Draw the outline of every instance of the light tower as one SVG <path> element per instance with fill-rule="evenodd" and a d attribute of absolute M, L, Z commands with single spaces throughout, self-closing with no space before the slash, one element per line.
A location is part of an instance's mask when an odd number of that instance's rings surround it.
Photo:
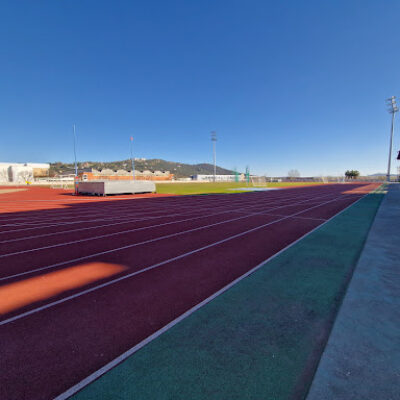
<path fill-rule="evenodd" d="M 396 104 L 396 98 L 397 97 L 393 96 L 391 98 L 387 100 L 388 110 L 389 113 L 392 114 L 391 126 L 390 139 L 389 151 L 388 164 L 387 177 L 387 181 L 390 182 L 391 172 L 391 166 L 392 146 L 393 141 L 394 125 L 395 113 L 398 112 L 398 108 Z"/>
<path fill-rule="evenodd" d="M 132 179 L 135 180 L 135 169 L 134 165 L 133 150 L 133 136 L 131 136 L 130 139 L 130 149 L 131 161 L 132 175 Z"/>
<path fill-rule="evenodd" d="M 76 181 L 78 174 L 77 162 L 76 149 L 76 141 L 77 143 L 76 134 L 76 129 L 75 124 L 73 124 L 73 128 L 74 144 L 74 158 L 75 176 L 75 181 Z"/>
<path fill-rule="evenodd" d="M 77 147 L 76 129 L 75 124 L 73 124 L 73 128 L 74 144 L 74 164 L 75 168 L 74 185 L 74 194 L 77 195 L 77 188 L 78 170 L 77 162 L 76 145 Z"/>
<path fill-rule="evenodd" d="M 216 147 L 217 135 L 215 131 L 212 131 L 211 134 L 211 139 L 213 146 L 213 152 L 214 170 L 213 181 L 216 182 Z"/>

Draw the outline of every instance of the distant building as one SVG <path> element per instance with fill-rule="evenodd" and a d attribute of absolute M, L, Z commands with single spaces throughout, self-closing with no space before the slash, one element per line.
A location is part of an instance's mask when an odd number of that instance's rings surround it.
<path fill-rule="evenodd" d="M 37 178 L 45 177 L 49 176 L 50 164 L 46 163 L 10 163 L 4 162 L 0 164 L 0 183 L 13 183 L 18 184 L 30 182 Z"/>
<path fill-rule="evenodd" d="M 215 177 L 216 181 L 221 182 L 234 182 L 236 179 L 236 175 L 215 175 Z M 213 181 L 214 179 L 214 175 L 197 174 L 192 176 L 192 180 L 199 181 Z M 239 177 L 239 181 L 244 180 L 244 174 L 239 174 L 238 179 Z"/>

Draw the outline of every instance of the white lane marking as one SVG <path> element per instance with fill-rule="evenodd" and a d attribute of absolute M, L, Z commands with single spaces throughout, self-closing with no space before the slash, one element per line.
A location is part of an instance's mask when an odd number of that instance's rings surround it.
<path fill-rule="evenodd" d="M 1 227 L 34 225 L 34 227 L 25 228 L 26 230 L 33 229 L 42 229 L 48 226 L 66 225 L 80 223 L 89 223 L 99 221 L 118 219 L 124 218 L 127 216 L 142 216 L 144 212 L 159 213 L 167 209 L 176 209 L 189 208 L 189 210 L 198 211 L 204 209 L 203 205 L 195 204 L 180 204 L 180 203 L 172 205 L 167 202 L 167 208 L 165 204 L 160 204 L 162 209 L 149 208 L 147 209 L 134 209 L 127 213 L 126 214 L 127 208 L 125 207 L 112 208 L 110 211 L 114 212 L 119 210 L 126 211 L 123 213 L 118 212 L 117 217 L 104 218 L 104 214 L 106 210 L 95 214 L 87 213 L 84 215 L 101 216 L 103 217 L 99 219 L 81 219 L 77 221 L 55 222 L 51 222 L 55 219 L 58 221 L 61 219 L 67 219 L 57 215 L 54 216 L 53 220 L 43 220 L 43 218 L 36 218 L 40 222 L 29 222 L 30 220 L 25 217 L 20 217 L 24 222 L 15 223 L 16 219 L 14 218 L 10 220 L 14 223 L 2 224 L 0 225 Z M 204 203 L 203 204 L 207 205 L 206 209 L 218 207 L 218 208 L 222 208 L 226 205 L 234 205 L 238 206 L 252 203 L 247 200 L 236 201 L 235 202 L 229 201 L 220 201 L 216 204 Z M 272 200 L 272 202 L 281 201 L 289 201 L 293 199 L 306 197 L 313 198 L 309 194 L 301 196 L 292 196 L 273 199 L 270 198 L 257 200 Z M 0 232 L 0 234 L 19 231 L 22 230 L 5 230 L 7 231 Z M 79 216 L 76 218 L 83 218 Z"/>
<path fill-rule="evenodd" d="M 82 239 L 51 245 L 13 252 L 0 255 L 0 258 L 4 258 L 24 254 L 66 246 L 90 241 L 102 239 L 115 236 L 153 228 L 174 223 L 174 220 L 172 222 L 145 227 L 135 228 L 128 230 L 115 232 L 103 235 L 100 235 Z M 260 214 L 266 210 L 263 211 L 246 215 L 244 216 L 234 218 L 216 223 L 207 225 L 201 227 L 175 233 L 171 235 L 163 236 L 161 238 L 171 237 L 194 231 L 211 227 L 251 217 Z M 313 200 L 307 200 L 296 203 L 289 205 L 279 206 L 270 209 L 272 210 L 291 206 L 295 206 L 304 203 L 310 202 L 314 202 L 316 198 L 311 199 Z M 324 196 L 320 196 L 319 198 L 324 197 L 328 197 L 328 195 Z M 148 243 L 150 242 L 146 241 L 140 244 Z M 160 239 L 152 239 L 152 241 L 158 240 Z M 186 221 L 192 220 L 191 218 Z M 197 217 L 192 219 L 198 219 Z"/>
<path fill-rule="evenodd" d="M 212 202 L 219 204 L 232 203 L 232 195 L 228 194 L 229 195 L 207 196 L 198 196 L 197 198 L 194 196 L 180 196 L 160 198 L 153 198 L 151 202 L 145 203 L 149 205 L 148 210 L 154 210 L 151 207 L 162 205 L 165 206 L 165 204 L 174 206 L 179 205 L 183 202 L 186 204 L 189 201 L 196 206 L 201 205 L 201 203 L 209 205 Z M 274 197 L 269 193 L 244 193 L 239 196 L 234 196 L 235 200 L 241 200 L 246 199 L 255 200 L 259 199 L 276 200 L 282 200 L 286 194 L 276 193 Z M 107 206 L 107 209 L 120 210 L 126 210 L 126 202 L 120 206 L 118 202 L 114 203 L 100 203 L 98 206 L 104 210 Z M 68 213 L 80 213 L 80 210 L 71 211 L 70 209 L 62 209 L 60 210 L 57 209 L 53 210 L 39 210 L 47 213 L 54 212 L 58 215 Z M 132 209 L 132 204 L 133 204 L 135 210 L 136 204 L 130 203 L 128 207 Z M 290 194 L 290 198 L 294 198 L 291 191 L 287 193 Z M 91 210 L 92 210 L 91 206 L 86 206 Z M 319 192 L 327 192 L 325 191 L 319 190 Z M 305 194 L 310 195 L 310 192 Z M 24 216 L 24 221 L 27 219 Z M 81 211 L 86 213 L 87 211 Z M 0 214 L 0 220 L 2 217 Z"/>
<path fill-rule="evenodd" d="M 70 221 L 54 223 L 49 224 L 49 222 L 33 223 L 34 227 L 29 227 L 17 229 L 13 229 L 7 230 L 0 232 L 0 234 L 5 234 L 30 230 L 44 229 L 47 227 L 68 225 L 86 223 L 90 223 L 98 221 L 104 222 L 105 221 L 115 220 L 119 220 L 126 217 L 119 214 L 115 217 L 106 218 L 102 217 L 101 219 L 89 219 L 74 221 Z M 226 203 L 227 205 L 234 206 L 239 206 L 245 204 L 251 204 L 251 202 L 230 202 Z M 141 220 L 161 218 L 165 216 L 165 213 L 157 216 L 152 216 L 145 218 L 141 217 L 136 220 Z M 26 226 L 31 224 L 21 223 L 16 224 L 15 223 L 11 224 L 3 225 L 3 227 L 8 226 Z M 189 210 L 198 212 L 204 210 L 204 207 L 199 209 L 199 207 L 190 206 Z M 210 205 L 207 209 L 213 208 L 213 210 L 223 208 L 225 207 L 225 202 L 222 206 L 218 204 L 217 207 Z M 172 207 L 172 209 L 179 209 L 188 208 L 188 205 L 182 205 L 178 207 Z M 159 213 L 164 211 L 167 207 L 164 206 L 162 210 L 152 210 L 152 213 Z M 140 214 L 134 213 L 126 214 L 126 216 L 130 215 L 134 216 L 138 215 L 139 216 L 143 215 L 143 209 Z M 292 197 L 287 200 L 284 198 L 280 201 L 290 201 Z"/>
<path fill-rule="evenodd" d="M 245 273 L 210 296 L 188 310 L 128 350 L 85 378 L 56 397 L 52 400 L 66 400 L 93 382 L 119 364 L 131 356 L 140 349 L 151 342 L 158 337 L 208 303 L 234 286 L 238 283 L 264 266 L 269 262 L 305 238 L 342 213 L 365 197 L 368 194 L 366 194 L 315 228 L 305 234 L 290 244 Z"/>
<path fill-rule="evenodd" d="M 136 243 L 113 249 L 101 252 L 94 253 L 94 254 L 64 261 L 47 266 L 38 268 L 15 274 L 6 276 L 0 278 L 0 282 L 3 281 L 15 278 L 50 269 L 54 268 L 71 263 L 94 257 L 119 251 L 158 241 L 184 234 L 199 230 L 206 229 L 210 227 L 222 224 L 228 222 L 232 222 L 229 220 L 221 221 L 221 222 L 195 228 L 184 231 L 163 236 Z M 263 212 L 258 212 L 260 213 L 249 214 L 246 216 L 237 219 L 245 218 L 257 215 Z M 331 200 L 328 202 L 335 201 L 336 200 Z M 289 215 L 288 218 L 292 218 Z M 318 207 L 319 205 L 314 207 Z M 303 211 L 307 211 L 307 209 Z"/>
<path fill-rule="evenodd" d="M 137 219 L 130 219 L 114 223 L 100 225 L 96 225 L 91 227 L 80 228 L 67 230 L 48 233 L 44 234 L 22 237 L 8 240 L 0 241 L 0 244 L 10 243 L 14 242 L 27 240 L 32 239 L 36 239 L 44 237 L 65 234 L 69 234 L 75 232 L 113 226 L 127 224 L 134 222 L 144 222 L 151 219 L 170 218 L 178 216 L 182 216 L 190 214 L 193 214 L 193 212 L 187 212 L 189 213 L 172 214 L 156 217 L 148 218 L 143 220 Z M 205 215 L 193 218 L 194 219 L 200 218 L 204 218 L 210 215 L 216 215 L 231 212 L 229 211 L 225 211 L 217 214 L 213 214 Z M 188 219 L 183 220 L 175 221 L 166 223 L 167 224 L 176 223 L 184 221 L 188 221 Z M 152 225 L 148 227 L 160 226 L 164 224 L 159 224 L 157 225 Z"/>
<path fill-rule="evenodd" d="M 64 215 L 73 214 L 73 215 L 90 212 L 90 213 L 99 212 L 96 210 L 126 210 L 128 206 L 131 209 L 141 211 L 144 205 L 146 209 L 151 210 L 160 205 L 165 206 L 165 205 L 174 206 L 189 202 L 193 203 L 193 199 L 192 196 L 179 196 L 177 197 L 166 197 L 157 199 L 158 201 L 146 202 L 146 204 L 142 203 L 139 207 L 136 203 L 121 202 L 123 203 L 113 202 L 95 204 L 96 209 L 93 208 L 93 204 L 87 205 L 83 203 L 83 209 L 75 210 L 71 210 L 70 208 L 54 209 L 48 209 L 32 210 L 33 213 L 38 213 L 50 216 L 54 215 L 59 217 Z M 217 197 L 213 199 L 208 197 L 207 201 L 198 199 L 195 203 L 197 206 L 199 203 L 208 204 L 212 202 L 223 203 L 228 202 L 227 198 L 222 199 Z M 4 219 L 10 219 L 9 216 L 0 215 L 0 221 L 4 221 Z M 17 220 L 19 219 L 26 220 L 27 217 L 22 217 L 20 218 L 12 218 L 12 220 Z M 31 218 L 38 219 L 39 217 L 32 216 Z M 243 200 L 245 197 L 241 195 L 240 199 Z M 232 197 L 228 200 L 232 202 Z M 240 198 L 236 197 L 236 201 Z"/>
<path fill-rule="evenodd" d="M 305 217 L 294 216 L 296 217 L 292 217 L 292 218 L 306 220 L 321 221 L 325 221 L 328 219 L 324 218 Z M 274 213 L 270 213 L 267 211 L 268 212 L 263 212 L 261 215 L 269 216 L 284 217 L 285 215 L 278 214 Z M 241 213 L 243 214 L 245 212 L 239 211 L 233 211 L 236 213 Z M 0 243 L 2 243 L 1 241 Z"/>
<path fill-rule="evenodd" d="M 58 300 L 11 317 L 0 322 L 0 326 L 4 325 L 49 308 L 92 292 L 132 277 L 154 269 L 186 257 L 218 245 L 243 236 L 287 219 L 291 218 L 291 216 L 287 216 L 271 222 L 258 226 L 207 245 L 160 262 L 112 280 L 90 288 Z M 299 214 L 338 200 L 334 199 L 298 212 L 292 215 Z M 131 245 L 126 247 L 132 247 Z"/>
<path fill-rule="evenodd" d="M 48 233 L 44 234 L 27 236 L 8 240 L 0 241 L 0 244 L 10 243 L 20 241 L 39 238 L 44 237 L 71 233 L 85 230 L 96 229 L 101 227 L 105 227 L 118 225 L 125 224 L 133 222 L 144 222 L 150 220 L 165 218 L 170 218 L 178 216 L 182 216 L 190 214 L 196 212 L 196 214 L 203 211 L 215 210 L 223 207 L 209 207 L 198 210 L 192 210 L 187 212 L 174 214 L 169 214 L 149 217 L 143 218 L 124 219 L 124 221 L 117 222 L 108 224 L 98 225 L 82 228 L 65 230 L 61 231 Z M 13 230 L 9 230 L 1 233 L 18 232 L 26 230 L 39 229 L 44 229 L 44 227 L 37 227 L 33 228 L 30 228 Z M 91 223 L 97 221 L 106 221 L 110 219 L 103 219 L 88 221 L 71 222 L 74 224 L 79 223 Z M 246 209 L 261 207 L 259 204 L 255 205 L 248 205 L 248 206 L 244 203 Z M 220 213 L 235 212 L 241 212 L 234 209 L 224 210 Z M 118 218 L 112 218 L 112 220 L 119 219 L 125 218 L 123 216 Z M 234 204 L 229 204 L 232 206 L 237 206 Z M 272 204 L 268 203 L 268 207 Z M 290 207 L 290 204 L 286 205 Z M 51 224 L 46 226 L 52 226 Z M 53 225 L 56 226 L 57 224 Z"/>

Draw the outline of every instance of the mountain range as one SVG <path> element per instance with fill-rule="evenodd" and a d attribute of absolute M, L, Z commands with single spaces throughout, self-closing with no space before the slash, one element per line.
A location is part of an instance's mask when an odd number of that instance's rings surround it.
<path fill-rule="evenodd" d="M 169 171 L 174 174 L 176 178 L 183 178 L 198 174 L 213 174 L 214 169 L 213 165 L 208 163 L 190 164 L 168 161 L 160 159 L 135 159 L 134 164 L 135 170 L 149 170 L 154 171 L 158 170 L 163 171 Z M 116 170 L 120 169 L 131 170 L 131 159 L 126 160 L 106 162 L 87 161 L 78 163 L 78 169 L 88 168 L 101 169 L 109 169 Z M 59 174 L 67 173 L 74 169 L 74 163 L 68 163 L 56 162 L 54 163 L 50 163 L 50 175 L 53 176 Z M 234 174 L 234 171 L 217 166 L 216 173 L 220 175 Z"/>

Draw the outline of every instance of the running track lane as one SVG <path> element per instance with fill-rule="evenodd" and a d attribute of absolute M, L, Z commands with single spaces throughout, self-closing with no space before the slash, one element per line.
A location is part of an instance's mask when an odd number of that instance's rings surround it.
<path fill-rule="evenodd" d="M 118 248 L 125 247 L 131 248 L 142 246 L 139 253 L 129 252 L 130 257 L 135 257 L 135 264 L 140 264 L 143 257 L 154 257 L 160 254 L 166 256 L 160 249 L 164 246 L 167 251 L 177 251 L 179 255 L 182 250 L 190 251 L 182 245 L 196 246 L 196 240 L 192 240 L 194 234 L 197 240 L 202 236 L 213 243 L 226 235 L 235 234 L 238 229 L 242 230 L 248 228 L 259 225 L 263 219 L 275 217 L 274 212 L 278 211 L 286 215 L 302 211 L 320 203 L 314 200 L 306 199 L 289 206 L 285 205 L 272 207 L 260 211 L 240 214 L 230 213 L 219 214 L 187 220 L 178 224 L 167 224 L 148 226 L 130 229 L 126 231 L 108 233 L 80 239 L 31 248 L 31 241 L 18 243 L 20 245 L 30 246 L 26 249 L 16 249 L 13 242 L 9 244 L 6 253 L 0 254 L 0 260 L 7 260 L 7 265 L 0 271 L 0 281 L 11 277 L 14 272 L 14 275 L 47 270 L 65 265 L 65 251 L 74 255 L 74 260 L 80 261 L 87 258 L 92 254 L 97 254 L 100 245 L 102 252 L 113 252 L 116 247 L 114 243 L 118 243 Z M 177 248 L 169 243 L 172 238 L 179 240 L 181 246 Z M 33 255 L 35 259 L 27 263 L 26 258 Z M 326 199 L 326 195 L 315 198 L 317 199 Z M 51 265 L 46 265 L 46 261 L 52 261 Z M 148 250 L 143 250 L 144 245 Z M 50 255 L 48 250 L 53 250 Z M 152 251 L 151 246 L 155 247 Z"/>
<path fill-rule="evenodd" d="M 116 276 L 122 277 L 139 269 L 188 252 L 192 253 L 156 268 L 64 302 L 0 326 L 0 336 L 2 345 L 0 349 L 1 369 L 0 396 L 4 400 L 41 399 L 50 399 L 64 391 L 104 365 L 250 269 L 323 222 L 320 218 L 328 218 L 361 197 L 362 193 L 340 195 L 344 188 L 348 191 L 361 186 L 353 185 L 336 185 L 329 188 L 323 187 L 308 189 L 308 193 L 321 200 L 298 206 L 283 208 L 279 212 L 285 215 L 302 212 L 296 216 L 308 218 L 287 218 L 262 214 L 208 229 L 187 234 L 134 250 L 128 249 L 104 255 L 94 260 L 127 266 L 129 270 Z M 4 321 L 27 310 L 32 310 L 84 290 L 80 288 L 2 316 Z M 267 193 L 257 197 L 260 203 L 264 198 L 266 214 L 276 200 L 291 192 L 299 196 L 302 191 L 293 189 L 282 191 L 272 196 Z M 21 256 L 26 266 L 35 265 L 35 260 L 38 256 L 34 254 Z M 64 249 L 61 254 L 66 262 L 74 257 L 73 252 Z M 90 289 L 101 283 L 109 282 L 113 277 L 84 287 Z M 56 250 L 51 249 L 44 251 L 49 259 Z M 253 204 L 250 196 L 242 196 L 247 202 Z M 118 247 L 118 242 L 110 239 L 114 247 Z M 241 232 L 252 229 L 249 233 L 239 236 Z M 223 241 L 227 237 L 235 235 L 234 239 Z M 157 236 L 161 233 L 156 229 L 153 235 Z M 61 268 L 79 264 L 71 263 Z M 227 196 L 219 196 L 223 202 Z M 222 241 L 213 247 L 214 241 Z M 101 251 L 101 242 L 96 247 Z"/>

